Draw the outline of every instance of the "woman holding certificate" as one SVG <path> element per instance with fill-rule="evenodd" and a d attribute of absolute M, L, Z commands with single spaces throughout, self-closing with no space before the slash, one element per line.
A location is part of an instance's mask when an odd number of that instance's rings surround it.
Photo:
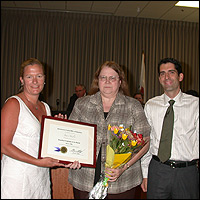
<path fill-rule="evenodd" d="M 2 155 L 1 168 L 1 199 L 51 199 L 50 179 L 49 168 L 52 167 L 63 167 L 66 165 L 59 163 L 57 159 L 49 158 L 37 159 L 40 139 L 40 132 L 42 115 L 51 115 L 50 107 L 44 102 L 38 100 L 40 93 L 43 89 L 45 82 L 45 78 L 43 66 L 40 61 L 34 58 L 30 58 L 22 63 L 21 68 L 20 80 L 21 84 L 20 92 L 17 94 L 8 98 L 5 103 L 1 111 L 1 151 Z M 65 166 L 70 168 L 74 164 L 70 164 Z"/>
<path fill-rule="evenodd" d="M 140 103 L 129 95 L 129 91 L 124 72 L 118 64 L 112 61 L 107 61 L 98 68 L 96 72 L 88 95 L 77 100 L 69 119 L 98 125 L 97 126 L 96 159 L 97 159 L 96 168 L 82 167 L 76 170 L 69 170 L 68 182 L 73 185 L 74 197 L 76 199 L 84 199 L 88 198 L 90 192 L 99 180 L 101 174 L 105 172 L 109 174 L 108 189 L 106 198 L 115 199 L 134 199 L 135 188 L 142 183 L 142 174 L 141 170 L 140 159 L 147 151 L 149 146 L 149 141 L 150 127 L 145 116 L 144 110 Z M 136 132 L 142 134 L 146 143 L 140 151 L 134 154 L 126 164 L 119 168 L 105 168 L 106 156 L 106 148 L 109 141 L 108 136 L 108 125 L 116 126 L 123 125 L 125 127 L 131 127 Z"/>

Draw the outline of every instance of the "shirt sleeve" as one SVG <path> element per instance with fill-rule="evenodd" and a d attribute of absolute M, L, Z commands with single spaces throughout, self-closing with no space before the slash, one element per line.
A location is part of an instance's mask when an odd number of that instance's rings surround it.
<path fill-rule="evenodd" d="M 150 161 L 151 161 L 152 155 L 150 152 L 150 147 L 151 147 L 150 145 L 149 149 L 145 155 L 144 153 L 144 155 L 141 159 L 141 166 L 142 170 L 143 178 L 147 178 L 148 174 L 148 169 Z M 144 108 L 144 111 L 147 118 L 148 122 L 150 125 L 151 126 L 150 120 L 149 120 L 147 112 L 147 103 Z M 152 129 L 151 130 L 152 132 Z"/>
<path fill-rule="evenodd" d="M 152 156 L 149 151 L 141 158 L 141 166 L 142 170 L 143 178 L 147 178 L 148 174 L 148 170 L 149 164 L 151 160 Z"/>

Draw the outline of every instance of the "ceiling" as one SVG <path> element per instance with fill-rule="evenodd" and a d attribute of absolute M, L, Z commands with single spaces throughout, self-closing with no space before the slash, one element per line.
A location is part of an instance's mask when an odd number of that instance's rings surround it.
<path fill-rule="evenodd" d="M 177 1 L 1 1 L 1 9 L 5 8 L 23 9 L 55 11 L 64 12 L 87 13 L 100 14 L 104 15 L 121 16 L 130 17 L 147 18 L 167 20 L 185 21 L 190 22 L 195 22 L 199 23 L 199 8 L 178 7 L 174 6 Z"/>

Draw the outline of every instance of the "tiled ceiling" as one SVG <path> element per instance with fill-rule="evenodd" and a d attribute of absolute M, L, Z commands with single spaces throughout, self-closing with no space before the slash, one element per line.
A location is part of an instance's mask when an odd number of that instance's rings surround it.
<path fill-rule="evenodd" d="M 107 15 L 120 16 L 132 17 L 157 19 L 182 21 L 195 22 L 199 23 L 199 8 L 178 7 L 174 6 L 177 1 L 1 1 L 1 9 L 22 9 L 41 10 L 56 11 L 65 12 L 88 13 Z"/>

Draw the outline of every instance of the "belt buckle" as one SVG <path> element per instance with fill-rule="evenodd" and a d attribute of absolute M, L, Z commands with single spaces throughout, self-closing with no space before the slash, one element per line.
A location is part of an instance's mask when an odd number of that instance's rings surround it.
<path fill-rule="evenodd" d="M 170 166 L 170 167 L 175 168 L 176 168 L 176 164 L 175 161 L 171 161 Z"/>

